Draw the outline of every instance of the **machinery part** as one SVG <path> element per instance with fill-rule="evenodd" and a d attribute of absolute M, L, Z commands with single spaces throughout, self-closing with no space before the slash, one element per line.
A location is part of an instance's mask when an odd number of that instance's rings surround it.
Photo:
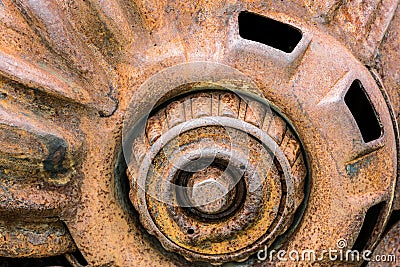
<path fill-rule="evenodd" d="M 157 108 L 147 120 L 145 131 L 134 129 L 134 133 L 141 132 L 146 134 L 134 137 L 128 174 L 133 182 L 131 199 L 139 213 L 147 230 L 157 236 L 165 248 L 171 251 L 178 251 L 190 260 L 220 263 L 227 261 L 242 260 L 253 254 L 263 245 L 270 244 L 279 236 L 283 236 L 293 221 L 293 217 L 304 198 L 304 188 L 307 171 L 300 143 L 290 125 L 277 113 L 272 111 L 266 103 L 230 92 L 209 89 L 193 93 L 178 98 Z M 145 155 L 135 151 L 149 151 Z"/>
<path fill-rule="evenodd" d="M 0 239 L 0 257 L 22 256 L 49 257 L 79 249 L 85 259 L 81 263 L 68 256 L 75 265 L 110 266 L 191 266 L 184 258 L 219 263 L 238 260 L 249 266 L 261 265 L 252 253 L 264 245 L 290 250 L 336 248 L 339 238 L 355 249 L 373 249 L 379 241 L 392 211 L 400 207 L 399 181 L 397 177 L 399 145 L 397 121 L 399 114 L 398 44 L 399 24 L 398 1 L 299 1 L 295 2 L 269 1 L 117 1 L 1 0 L 0 5 L 0 215 L 2 233 L 8 233 L 6 240 Z M 193 118 L 186 118 L 174 127 L 204 122 L 180 135 L 173 136 L 168 128 L 149 127 L 141 136 L 156 132 L 152 142 L 135 145 L 130 133 L 152 121 L 157 123 L 156 113 L 176 101 L 224 93 L 247 103 L 269 104 L 274 118 L 293 133 L 293 144 L 298 146 L 308 172 L 304 179 L 296 180 L 286 148 L 280 147 L 273 134 L 243 117 L 231 117 L 211 111 L 211 118 L 195 112 Z M 172 144 L 186 134 L 202 144 L 201 132 L 210 134 L 205 145 L 215 145 L 214 151 L 228 151 L 221 143 L 233 142 L 229 153 L 246 155 L 228 161 L 223 157 L 196 173 L 176 171 L 158 153 L 153 156 L 172 174 L 177 173 L 176 185 L 190 187 L 181 191 L 183 202 L 173 198 L 175 190 L 168 191 L 174 207 L 145 194 L 142 190 L 166 190 L 168 183 L 146 188 L 146 181 L 153 180 L 136 164 L 145 164 L 140 155 L 145 156 L 167 136 L 172 135 L 170 146 L 163 144 L 160 148 L 180 149 Z M 258 204 L 250 205 L 261 215 L 269 212 L 282 218 L 282 224 L 271 226 L 251 233 L 246 244 L 238 243 L 231 250 L 216 238 L 214 248 L 204 247 L 207 219 L 215 227 L 235 218 L 250 203 L 274 201 L 265 197 L 268 190 L 278 198 L 285 199 L 283 207 L 276 201 L 268 208 Z M 249 175 L 268 171 L 269 175 L 260 180 L 271 186 L 249 199 Z M 252 145 L 260 154 L 275 155 L 256 163 L 254 154 L 243 143 Z M 230 229 L 221 234 L 232 235 L 233 240 L 239 240 L 251 227 L 239 231 Z M 175 232 L 161 223 L 178 221 L 183 228 Z M 179 167 L 179 151 L 167 152 Z M 213 116 L 228 125 L 218 127 L 211 124 Z M 201 100 L 193 103 L 202 107 L 193 111 L 207 111 Z M 196 150 L 187 143 L 183 154 Z M 155 215 L 159 210 L 166 220 L 160 222 Z M 32 246 L 32 236 L 44 243 Z M 233 165 L 233 174 L 220 167 Z M 240 169 L 243 157 L 250 164 Z M 243 171 L 244 179 L 234 183 Z M 24 247 L 24 253 L 14 253 Z M 230 133 L 241 138 L 230 138 Z M 229 193 L 218 198 L 219 193 Z"/>
<path fill-rule="evenodd" d="M 391 225 L 390 223 L 387 228 L 388 230 L 382 238 L 374 252 L 371 258 L 375 260 L 370 262 L 367 266 L 392 266 L 397 263 L 400 256 L 400 250 L 399 248 L 400 244 L 399 239 L 400 223 L 393 221 Z M 396 213 L 400 213 L 397 210 Z"/>

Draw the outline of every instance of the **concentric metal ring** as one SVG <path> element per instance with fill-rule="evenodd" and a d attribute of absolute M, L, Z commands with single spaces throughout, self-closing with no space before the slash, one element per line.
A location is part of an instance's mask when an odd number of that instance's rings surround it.
<path fill-rule="evenodd" d="M 157 237 L 165 248 L 171 251 L 177 251 L 190 260 L 204 260 L 215 263 L 236 260 L 243 260 L 256 251 L 261 245 L 270 244 L 292 224 L 294 215 L 304 196 L 303 188 L 306 171 L 299 141 L 288 124 L 275 112 L 267 113 L 264 104 L 249 97 L 241 97 L 231 92 L 202 91 L 188 95 L 155 109 L 148 119 L 142 136 L 136 136 L 133 141 L 133 151 L 148 151 L 133 156 L 130 175 L 133 185 L 131 195 L 131 200 L 139 211 L 142 223 L 149 232 Z M 219 192 L 224 192 L 220 197 L 214 197 Z M 142 147 L 147 141 L 148 147 Z"/>

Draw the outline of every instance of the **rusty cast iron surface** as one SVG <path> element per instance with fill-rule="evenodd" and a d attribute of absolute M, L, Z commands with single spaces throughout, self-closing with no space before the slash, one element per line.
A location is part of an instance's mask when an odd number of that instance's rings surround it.
<path fill-rule="evenodd" d="M 29 259 L 65 255 L 72 266 L 203 266 L 228 262 L 241 266 L 264 266 L 271 263 L 257 260 L 257 251 L 267 246 L 290 250 L 337 248 L 338 240 L 344 240 L 348 248 L 375 249 L 374 255 L 393 253 L 400 248 L 398 223 L 385 231 L 386 222 L 395 220 L 400 208 L 400 182 L 398 178 L 399 142 L 397 124 L 400 112 L 400 13 L 397 0 L 381 1 L 341 0 L 261 1 L 71 0 L 0 0 L 0 258 L 0 266 L 16 257 Z M 277 42 L 284 34 L 272 34 L 262 23 L 297 33 L 298 39 L 287 38 Z M 365 109 L 355 113 L 363 96 L 372 113 L 367 118 Z M 332 263 L 326 257 L 316 265 L 351 264 L 342 262 Z M 291 264 L 274 261 L 273 266 Z"/>

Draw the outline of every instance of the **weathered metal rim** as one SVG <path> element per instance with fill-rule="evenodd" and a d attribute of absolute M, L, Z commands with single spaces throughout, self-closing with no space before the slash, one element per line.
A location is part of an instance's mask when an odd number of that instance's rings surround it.
<path fill-rule="evenodd" d="M 387 201 L 385 206 L 382 210 L 380 216 L 386 215 L 385 217 L 375 228 L 373 232 L 375 237 L 370 238 L 366 246 L 372 250 L 374 250 L 378 244 L 387 224 L 389 220 L 393 208 L 396 195 L 396 190 L 397 182 L 400 178 L 399 176 L 400 168 L 400 135 L 398 123 L 396 119 L 395 113 L 393 107 L 381 78 L 374 68 L 367 66 L 366 67 L 377 85 L 382 96 L 385 101 L 387 107 L 389 112 L 392 123 L 395 138 L 397 154 L 397 161 L 396 178 L 393 182 L 392 190 L 389 201 Z M 372 244 L 371 240 L 375 240 Z"/>

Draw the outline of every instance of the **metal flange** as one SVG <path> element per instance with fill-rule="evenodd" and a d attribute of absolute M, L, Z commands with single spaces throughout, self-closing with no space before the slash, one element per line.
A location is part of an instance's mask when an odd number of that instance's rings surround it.
<path fill-rule="evenodd" d="M 206 261 L 214 263 L 243 260 L 255 252 L 263 245 L 271 245 L 278 235 L 284 235 L 288 228 L 292 224 L 294 215 L 304 198 L 304 183 L 307 171 L 300 143 L 290 125 L 276 112 L 270 109 L 266 101 L 262 102 L 247 96 L 241 96 L 233 92 L 208 90 L 204 89 L 167 102 L 153 111 L 147 121 L 145 131 L 133 130 L 144 134 L 134 137 L 132 151 L 147 151 L 146 154 L 132 154 L 128 173 L 132 183 L 131 199 L 140 214 L 142 223 L 149 232 L 157 236 L 166 249 L 178 252 L 191 261 Z"/>

